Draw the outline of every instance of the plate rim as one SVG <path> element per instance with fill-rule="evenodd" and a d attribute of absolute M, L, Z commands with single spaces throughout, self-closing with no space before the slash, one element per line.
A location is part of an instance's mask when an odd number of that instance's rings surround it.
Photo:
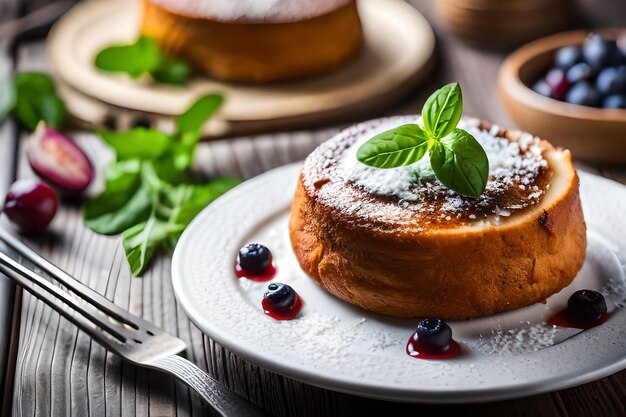
<path fill-rule="evenodd" d="M 312 385 L 344 393 L 390 401 L 405 402 L 436 403 L 474 403 L 518 398 L 576 386 L 608 376 L 626 368 L 626 353 L 621 359 L 588 372 L 572 371 L 567 374 L 544 379 L 540 383 L 533 381 L 517 384 L 510 384 L 487 389 L 429 390 L 427 386 L 416 393 L 415 389 L 405 389 L 389 386 L 381 387 L 381 383 L 370 383 L 366 380 L 356 380 L 345 377 L 330 376 L 321 370 L 301 365 L 282 365 L 272 354 L 268 355 L 239 345 L 217 326 L 212 326 L 209 319 L 205 318 L 184 289 L 181 266 L 182 262 L 182 254 L 177 245 L 172 262 L 172 282 L 175 295 L 184 311 L 200 330 L 216 342 L 233 353 L 256 365 L 271 371 Z M 295 176 L 301 165 L 301 161 L 270 170 L 243 183 L 220 198 L 240 192 L 243 185 L 252 186 L 274 176 L 284 175 Z M 584 171 L 578 171 L 582 177 L 591 176 L 613 184 L 620 184 Z M 206 216 L 201 214 L 187 227 L 189 231 Z M 191 232 L 185 231 L 179 242 L 183 242 Z M 210 206 L 202 212 L 207 212 L 211 210 Z"/>

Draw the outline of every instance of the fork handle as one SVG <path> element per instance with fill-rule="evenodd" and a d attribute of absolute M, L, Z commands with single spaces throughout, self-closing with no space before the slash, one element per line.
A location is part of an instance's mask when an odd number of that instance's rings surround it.
<path fill-rule="evenodd" d="M 177 355 L 170 355 L 144 363 L 146 366 L 163 371 L 175 377 L 190 387 L 205 401 L 213 407 L 222 417 L 266 417 L 267 415 L 262 410 L 223 386 L 224 385 L 186 359 Z"/>

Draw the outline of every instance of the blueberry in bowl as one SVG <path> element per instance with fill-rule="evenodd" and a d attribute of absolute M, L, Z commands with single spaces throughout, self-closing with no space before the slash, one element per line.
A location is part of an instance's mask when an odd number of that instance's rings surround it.
<path fill-rule="evenodd" d="M 605 99 L 611 95 L 626 95 L 626 56 L 618 46 L 617 41 L 613 38 L 596 33 L 590 33 L 581 45 L 569 45 L 560 47 L 554 54 L 552 68 L 537 80 L 533 85 L 533 90 L 543 96 L 573 104 L 592 107 L 602 107 Z"/>
<path fill-rule="evenodd" d="M 607 97 L 605 99 L 603 103 L 603 108 L 612 109 L 626 109 L 626 95 L 624 95 L 615 94 Z"/>
<path fill-rule="evenodd" d="M 498 89 L 503 104 L 507 112 L 521 129 L 549 139 L 555 145 L 570 149 L 575 158 L 603 164 L 625 164 L 626 160 L 626 28 L 598 29 L 594 34 L 587 31 L 563 32 L 540 39 L 523 46 L 508 56 L 500 68 L 498 79 Z"/>

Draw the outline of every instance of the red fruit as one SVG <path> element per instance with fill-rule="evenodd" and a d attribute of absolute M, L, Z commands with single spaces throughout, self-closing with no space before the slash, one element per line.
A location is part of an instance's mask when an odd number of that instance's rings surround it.
<path fill-rule="evenodd" d="M 71 193 L 78 193 L 86 189 L 94 179 L 94 168 L 88 157 L 78 145 L 66 136 L 48 127 L 42 122 L 38 126 L 31 139 L 26 152 L 29 163 L 35 173 L 45 181 L 64 192 Z"/>
<path fill-rule="evenodd" d="M 11 221 L 23 231 L 28 232 L 34 232 L 43 230 L 50 224 L 56 213 L 58 206 L 58 197 L 55 191 L 49 186 L 42 182 L 35 179 L 21 179 L 12 184 L 6 197 L 4 204 L 4 212 Z"/>
<path fill-rule="evenodd" d="M 566 76 L 565 71 L 556 68 L 549 71 L 545 78 L 545 82 L 549 85 L 552 91 L 550 97 L 557 100 L 563 100 L 568 90 L 569 86 Z"/>

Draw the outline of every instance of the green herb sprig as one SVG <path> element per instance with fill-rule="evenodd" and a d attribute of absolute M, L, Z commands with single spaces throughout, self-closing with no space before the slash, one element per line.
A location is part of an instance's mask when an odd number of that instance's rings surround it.
<path fill-rule="evenodd" d="M 64 121 L 66 116 L 66 110 L 65 103 L 57 94 L 54 83 L 50 76 L 44 73 L 34 72 L 20 72 L 0 86 L 0 95 L 4 96 L 0 100 L 0 122 L 8 112 L 23 126 L 33 132 L 41 120 L 45 121 L 48 126 L 58 129 Z"/>
<path fill-rule="evenodd" d="M 458 83 L 450 83 L 434 92 L 427 100 L 422 111 L 423 128 L 416 124 L 406 124 L 376 135 L 360 147 L 357 152 L 357 160 L 372 167 L 387 169 L 410 165 L 420 160 L 428 153 L 434 174 L 443 185 L 465 196 L 479 197 L 486 187 L 489 171 L 489 164 L 487 156 L 483 148 L 471 134 L 464 130 L 456 127 L 461 117 L 463 105 L 461 88 Z"/>
<path fill-rule="evenodd" d="M 177 131 L 171 136 L 156 130 L 139 127 L 125 132 L 98 132 L 106 143 L 116 151 L 116 159 L 105 171 L 106 186 L 103 193 L 85 204 L 83 214 L 85 224 L 95 232 L 106 235 L 122 234 L 123 246 L 133 275 L 140 276 L 145 272 L 155 254 L 160 250 L 171 250 L 191 220 L 207 205 L 241 181 L 231 178 L 217 178 L 202 184 L 193 183 L 187 171 L 193 163 L 195 150 L 204 124 L 222 104 L 223 98 L 218 95 L 209 95 L 201 98 L 176 120 Z"/>
<path fill-rule="evenodd" d="M 129 74 L 132 78 L 137 78 L 145 74 L 150 74 L 155 81 L 175 85 L 185 85 L 191 73 L 191 69 L 188 63 L 183 60 L 166 56 L 160 50 L 155 40 L 145 36 L 140 36 L 136 41 L 130 44 L 113 45 L 105 48 L 96 55 L 94 63 L 98 69 L 110 72 L 121 72 Z"/>

